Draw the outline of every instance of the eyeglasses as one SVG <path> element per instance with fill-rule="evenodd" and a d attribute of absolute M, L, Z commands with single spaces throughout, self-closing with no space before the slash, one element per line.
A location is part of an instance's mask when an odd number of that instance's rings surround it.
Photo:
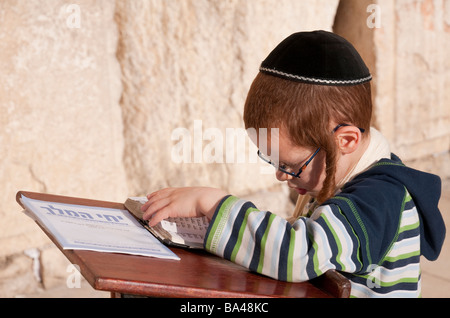
<path fill-rule="evenodd" d="M 321 149 L 320 146 L 299 169 L 297 173 L 295 170 L 283 164 L 281 165 L 273 161 L 267 156 L 262 153 L 261 153 L 259 149 L 257 153 L 262 160 L 270 164 L 276 168 L 278 170 L 284 173 L 297 178 L 300 178 L 300 175 L 306 168 L 318 153 Z M 335 133 L 339 128 L 347 126 L 352 126 L 348 124 L 340 124 L 333 129 L 332 133 Z M 357 127 L 363 134 L 365 131 L 365 129 Z"/>

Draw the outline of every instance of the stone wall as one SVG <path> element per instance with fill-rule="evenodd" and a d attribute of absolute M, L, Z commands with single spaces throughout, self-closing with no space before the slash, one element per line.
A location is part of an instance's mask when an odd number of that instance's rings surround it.
<path fill-rule="evenodd" d="M 425 0 L 421 1 L 401 0 L 394 1 L 380 0 L 379 4 L 382 9 L 383 27 L 376 31 L 374 37 L 374 46 L 377 63 L 377 78 L 376 111 L 377 125 L 390 140 L 396 152 L 413 166 L 422 170 L 434 172 L 444 177 L 450 175 L 450 158 L 449 153 L 450 141 L 450 62 L 448 58 L 450 51 L 450 0 Z"/>
<path fill-rule="evenodd" d="M 341 0 L 339 5 L 333 30 L 353 42 L 369 66 L 374 76 L 373 86 L 375 107 L 373 124 L 389 139 L 393 151 L 413 167 L 438 174 L 444 177 L 450 177 L 450 91 L 449 87 L 450 71 L 448 56 L 450 52 L 450 1 L 446 0 Z M 372 18 L 380 19 L 378 28 Z M 356 19 L 365 15 L 366 19 Z"/>
<path fill-rule="evenodd" d="M 18 189 L 123 202 L 128 195 L 141 195 L 165 186 L 207 185 L 222 187 L 235 194 L 248 196 L 269 208 L 285 206 L 286 191 L 270 175 L 260 174 L 260 165 L 247 162 L 253 149 L 249 143 L 232 147 L 235 152 L 247 152 L 246 163 L 209 163 L 207 156 L 213 141 L 219 150 L 220 142 L 210 136 L 226 135 L 226 129 L 243 129 L 242 114 L 245 96 L 261 61 L 278 42 L 295 31 L 319 29 L 332 30 L 349 38 L 361 52 L 374 73 L 375 124 L 390 140 L 394 148 L 404 159 L 421 168 L 449 177 L 450 119 L 449 66 L 446 57 L 449 53 L 450 1 L 286 0 L 158 0 L 2 0 L 0 4 L 0 151 L 3 159 L 0 168 L 0 217 L 0 296 L 24 295 L 65 283 L 67 262 L 35 224 L 21 213 L 14 198 Z M 191 162 L 177 163 L 173 156 L 177 128 L 189 135 L 192 152 L 199 149 L 200 157 L 191 156 Z M 369 27 L 367 7 L 375 3 L 381 10 L 381 27 Z M 214 157 L 227 161 L 224 150 L 222 156 Z M 225 151 L 226 138 L 221 145 Z"/>

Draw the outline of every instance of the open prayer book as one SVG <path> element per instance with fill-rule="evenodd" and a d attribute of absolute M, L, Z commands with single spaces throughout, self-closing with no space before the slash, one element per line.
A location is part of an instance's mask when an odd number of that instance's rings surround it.
<path fill-rule="evenodd" d="M 188 218 L 169 218 L 160 222 L 156 226 L 150 227 L 147 221 L 142 220 L 143 214 L 140 207 L 147 201 L 147 197 L 129 197 L 124 204 L 125 208 L 138 218 L 147 230 L 149 231 L 162 242 L 167 245 L 179 246 L 181 247 L 202 249 L 205 236 L 209 225 L 209 221 L 206 217 Z"/>
<path fill-rule="evenodd" d="M 49 195 L 50 201 L 44 198 L 43 200 L 30 198 L 26 194 L 18 192 L 18 201 L 25 210 L 23 211 L 40 225 L 59 245 L 61 249 L 82 250 L 88 250 L 101 252 L 120 253 L 155 257 L 160 258 L 179 260 L 180 258 L 146 230 L 130 212 L 121 208 L 110 208 L 83 204 L 82 200 L 79 204 L 64 203 L 57 200 L 55 202 Z"/>

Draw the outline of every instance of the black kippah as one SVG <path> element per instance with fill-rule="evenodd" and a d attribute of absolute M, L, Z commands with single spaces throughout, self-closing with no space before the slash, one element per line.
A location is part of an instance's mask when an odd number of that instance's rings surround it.
<path fill-rule="evenodd" d="M 260 71 L 264 73 L 290 80 L 295 81 L 313 84 L 334 86 L 345 85 L 355 85 L 364 83 L 370 81 L 372 77 L 367 67 L 359 54 L 350 42 L 339 36 L 333 33 L 324 31 L 314 31 L 312 32 L 301 32 L 293 34 L 281 42 L 269 55 L 261 64 Z"/>

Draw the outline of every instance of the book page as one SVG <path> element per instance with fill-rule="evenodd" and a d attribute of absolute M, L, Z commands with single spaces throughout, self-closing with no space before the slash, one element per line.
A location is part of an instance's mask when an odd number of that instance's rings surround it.
<path fill-rule="evenodd" d="M 204 238 L 209 225 L 209 223 L 206 217 L 201 218 L 169 218 L 161 222 L 161 227 L 172 235 L 172 240 L 178 240 L 183 242 L 188 245 L 191 244 L 199 244 L 203 245 Z"/>
<path fill-rule="evenodd" d="M 183 245 L 194 248 L 203 248 L 203 244 L 209 224 L 207 217 L 186 218 L 178 217 L 176 218 L 169 218 L 162 221 L 158 224 L 150 229 L 154 234 L 159 236 L 163 241 Z M 140 206 L 148 201 L 146 197 L 131 197 L 125 202 L 125 206 L 135 215 L 142 220 L 142 211 L 140 211 Z"/>
<path fill-rule="evenodd" d="M 21 201 L 26 208 L 26 213 L 48 231 L 64 249 L 76 249 L 129 254 L 180 260 L 176 255 L 152 235 L 126 210 L 97 207 L 67 204 L 36 200 L 22 196 Z"/>

